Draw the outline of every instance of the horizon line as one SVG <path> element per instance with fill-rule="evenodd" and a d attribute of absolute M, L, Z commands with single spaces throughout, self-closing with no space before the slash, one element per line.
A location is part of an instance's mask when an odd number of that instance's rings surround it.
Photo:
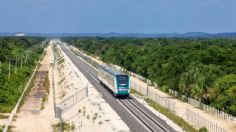
<path fill-rule="evenodd" d="M 160 33 L 147 33 L 133 32 L 135 33 L 129 32 L 125 33 L 117 32 L 73 32 L 75 33 L 71 32 L 56 32 L 52 33 L 54 32 L 49 33 L 35 32 L 0 32 L 0 34 L 15 34 L 19 33 L 30 34 L 147 34 L 145 35 L 154 34 L 180 34 L 195 33 L 199 33 L 214 34 L 219 34 L 232 33 L 236 33 L 236 31 L 232 32 L 218 32 L 212 33 L 208 32 L 196 31 L 193 31 L 189 32 L 168 32 L 164 33 L 166 32 Z"/>

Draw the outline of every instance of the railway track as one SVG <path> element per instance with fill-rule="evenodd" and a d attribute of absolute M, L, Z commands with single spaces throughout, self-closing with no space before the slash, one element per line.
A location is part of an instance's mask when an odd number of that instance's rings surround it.
<path fill-rule="evenodd" d="M 174 132 L 176 131 L 163 120 L 161 119 L 156 115 L 144 106 L 131 96 L 129 98 L 125 99 L 118 99 L 114 97 L 112 93 L 108 92 L 108 89 L 107 89 L 102 85 L 98 82 L 97 72 L 94 68 L 87 64 L 70 51 L 64 45 L 60 45 L 63 50 L 68 56 L 72 61 L 79 69 L 88 79 L 94 86 L 104 97 L 104 98 L 118 114 L 126 124 L 130 127 L 131 131 L 153 132 Z"/>
<path fill-rule="evenodd" d="M 149 131 L 154 132 L 170 132 L 164 127 L 148 114 L 132 100 L 134 100 L 133 98 L 129 98 L 127 99 L 119 99 L 119 102 L 137 118 Z"/>

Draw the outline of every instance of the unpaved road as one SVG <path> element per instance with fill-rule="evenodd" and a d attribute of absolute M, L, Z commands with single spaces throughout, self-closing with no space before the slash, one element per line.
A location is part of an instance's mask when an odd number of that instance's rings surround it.
<path fill-rule="evenodd" d="M 17 115 L 16 119 L 17 120 L 13 122 L 13 131 L 20 132 L 33 132 L 31 131 L 37 132 L 41 132 L 52 131 L 51 124 L 55 121 L 54 114 L 53 103 L 53 99 L 52 92 L 47 93 L 45 86 L 46 79 L 47 75 L 50 83 L 51 81 L 51 72 L 52 52 L 51 46 L 48 46 L 46 50 L 46 54 L 41 62 L 41 64 L 39 68 L 36 73 L 36 76 L 34 80 L 34 85 L 26 96 L 26 98 L 23 105 L 20 109 Z M 43 104 L 42 105 L 42 100 L 44 96 L 48 96 L 48 100 Z M 49 91 L 52 91 L 51 87 L 50 87 Z M 42 110 L 42 106 L 44 107 Z M 50 85 L 51 86 L 51 82 Z"/>

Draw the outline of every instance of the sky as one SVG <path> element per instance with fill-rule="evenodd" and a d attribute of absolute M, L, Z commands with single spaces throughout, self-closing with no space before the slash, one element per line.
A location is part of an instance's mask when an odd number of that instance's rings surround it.
<path fill-rule="evenodd" d="M 236 0 L 0 0 L 0 32 L 15 32 L 48 33 L 107 33 L 111 32 L 124 33 L 174 33 L 197 32 L 219 33 L 224 32 L 236 32 Z"/>

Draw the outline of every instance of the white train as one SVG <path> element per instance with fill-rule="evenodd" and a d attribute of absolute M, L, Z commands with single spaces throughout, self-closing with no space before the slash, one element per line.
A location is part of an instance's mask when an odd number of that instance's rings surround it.
<path fill-rule="evenodd" d="M 104 66 L 100 66 L 102 67 L 99 67 L 98 76 L 99 82 L 105 85 L 110 89 L 112 90 L 115 96 L 129 96 L 130 92 L 130 79 L 129 75 L 126 74 L 119 71 L 113 69 L 109 67 Z"/>

